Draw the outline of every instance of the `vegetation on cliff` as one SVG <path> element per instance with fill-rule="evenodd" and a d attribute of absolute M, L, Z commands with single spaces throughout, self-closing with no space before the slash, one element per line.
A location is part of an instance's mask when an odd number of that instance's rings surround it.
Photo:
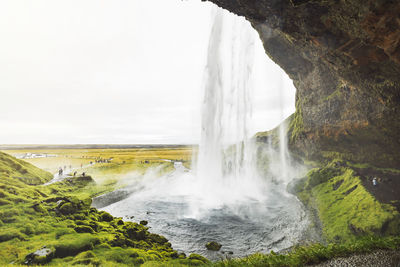
<path fill-rule="evenodd" d="M 321 168 L 317 168 L 310 170 L 306 178 L 299 182 L 294 190 L 305 204 L 311 208 L 317 209 L 319 217 L 322 223 L 324 236 L 328 242 L 342 242 L 351 241 L 360 236 L 371 235 L 381 235 L 400 234 L 400 227 L 399 229 L 400 218 L 399 213 L 393 205 L 379 202 L 363 185 L 360 176 L 350 167 L 342 161 L 333 161 Z"/>

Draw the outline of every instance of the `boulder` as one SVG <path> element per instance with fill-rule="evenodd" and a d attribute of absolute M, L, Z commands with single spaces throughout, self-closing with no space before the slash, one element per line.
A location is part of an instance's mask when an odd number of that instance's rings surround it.
<path fill-rule="evenodd" d="M 25 259 L 24 263 L 28 265 L 37 264 L 45 264 L 49 262 L 54 257 L 55 251 L 53 248 L 49 248 L 45 246 L 44 246 L 40 249 L 39 249 L 32 253 L 28 254 L 25 258 Z"/>
<path fill-rule="evenodd" d="M 209 242 L 204 246 L 209 250 L 214 251 L 219 251 L 221 249 L 222 245 L 217 242 L 213 241 Z"/>

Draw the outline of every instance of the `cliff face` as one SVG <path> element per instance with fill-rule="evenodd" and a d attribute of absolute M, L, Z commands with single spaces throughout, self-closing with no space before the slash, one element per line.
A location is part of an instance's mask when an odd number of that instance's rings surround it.
<path fill-rule="evenodd" d="M 296 100 L 296 112 L 293 118 L 289 132 L 291 149 L 310 159 L 316 159 L 337 157 L 356 162 L 368 163 L 375 166 L 400 168 L 400 70 L 400 2 L 385 0 L 325 0 L 321 1 L 301 0 L 210 0 L 216 4 L 248 19 L 259 34 L 262 40 L 267 54 L 279 65 L 283 68 L 293 81 L 297 89 Z"/>

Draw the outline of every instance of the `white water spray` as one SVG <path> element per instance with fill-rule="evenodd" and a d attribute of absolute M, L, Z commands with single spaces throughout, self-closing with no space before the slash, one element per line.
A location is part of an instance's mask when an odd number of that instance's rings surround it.
<path fill-rule="evenodd" d="M 291 175 L 287 170 L 287 152 L 284 127 L 280 133 L 282 142 L 278 150 L 270 153 L 270 172 L 272 177 L 279 177 L 278 181 L 284 183 L 272 183 L 259 175 L 256 166 L 256 146 L 250 138 L 252 107 L 254 45 L 256 34 L 247 21 L 215 8 L 209 44 L 204 83 L 204 96 L 202 110 L 201 140 L 198 155 L 198 160 L 193 171 L 177 168 L 175 172 L 153 180 L 147 178 L 132 186 L 132 195 L 128 198 L 103 208 L 116 216 L 131 218 L 133 214 L 136 220 L 148 220 L 153 230 L 166 236 L 176 249 L 189 253 L 196 252 L 215 259 L 219 257 L 205 249 L 204 244 L 214 239 L 222 244 L 225 250 L 234 251 L 234 256 L 243 256 L 252 253 L 287 248 L 300 238 L 304 224 L 304 214 L 299 203 L 295 197 L 286 193 L 285 185 Z"/>
<path fill-rule="evenodd" d="M 204 86 L 205 92 L 202 113 L 202 128 L 197 167 L 198 188 L 201 192 L 203 208 L 214 208 L 224 205 L 230 205 L 247 200 L 263 200 L 266 196 L 262 193 L 263 186 L 262 181 L 255 170 L 254 147 L 250 139 L 249 132 L 252 110 L 252 70 L 254 63 L 254 49 L 255 33 L 247 21 L 235 17 L 228 19 L 222 10 L 216 8 L 210 37 Z M 222 47 L 230 48 L 223 51 Z M 229 46 L 224 43 L 229 42 Z"/>

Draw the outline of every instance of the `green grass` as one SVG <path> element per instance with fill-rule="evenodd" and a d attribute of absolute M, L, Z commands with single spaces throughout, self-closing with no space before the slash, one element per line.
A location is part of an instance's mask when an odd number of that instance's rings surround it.
<path fill-rule="evenodd" d="M 399 213 L 390 205 L 378 203 L 363 187 L 360 180 L 351 168 L 339 166 L 334 162 L 310 171 L 307 178 L 297 185 L 296 191 L 305 203 L 314 203 L 324 227 L 323 231 L 328 242 L 334 242 L 326 246 L 319 244 L 293 247 L 287 254 L 279 254 L 272 252 L 268 254 L 255 254 L 244 258 L 220 261 L 212 263 L 199 255 L 193 254 L 188 257 L 173 250 L 170 243 L 163 237 L 149 232 L 147 227 L 137 223 L 125 222 L 106 213 L 90 207 L 92 197 L 117 186 L 115 180 L 107 180 L 103 183 L 96 184 L 90 177 L 77 177 L 47 186 L 31 184 L 47 181 L 51 178 L 50 174 L 22 161 L 0 152 L 0 229 L 0 266 L 17 266 L 24 263 L 26 255 L 45 246 L 53 251 L 48 258 L 36 258 L 37 262 L 55 266 L 67 266 L 71 265 L 82 266 L 136 266 L 140 265 L 148 267 L 169 266 L 301 266 L 320 262 L 335 257 L 367 252 L 377 249 L 400 249 L 400 240 L 398 229 L 392 223 L 398 222 Z M 397 236 L 377 237 L 382 234 L 393 234 Z M 155 160 L 147 165 L 154 166 L 159 162 Z M 27 179 L 17 178 L 22 174 L 26 175 Z M 389 225 L 383 233 L 383 225 Z"/>
<path fill-rule="evenodd" d="M 56 157 L 40 158 L 26 159 L 25 161 L 29 162 L 37 167 L 55 174 L 60 166 L 71 166 L 74 168 L 78 168 L 78 172 L 83 172 L 80 169 L 81 164 L 86 165 L 98 159 L 108 159 L 112 158 L 111 163 L 100 163 L 86 169 L 91 174 L 97 179 L 102 179 L 103 175 L 108 176 L 113 176 L 118 177 L 130 172 L 139 170 L 155 164 L 166 163 L 164 160 L 178 160 L 190 163 L 193 151 L 192 147 L 180 147 L 176 148 L 140 148 L 118 149 L 35 149 L 30 150 L 26 149 L 22 150 L 15 149 L 5 151 L 12 156 L 28 153 L 37 153 L 35 154 L 46 153 L 58 156 Z"/>
<path fill-rule="evenodd" d="M 18 264 L 23 264 L 27 255 L 43 247 L 49 248 L 51 252 L 49 256 L 35 257 L 34 263 L 46 263 L 50 265 L 63 266 L 74 264 L 116 266 L 132 266 L 151 261 L 169 262 L 177 261 L 189 264 L 197 264 L 199 260 L 192 260 L 175 252 L 166 238 L 149 232 L 147 227 L 134 222 L 125 222 L 120 218 L 116 218 L 105 212 L 91 208 L 91 197 L 107 187 L 99 187 L 91 177 L 76 177 L 46 186 L 38 185 L 31 185 L 32 181 L 43 183 L 51 179 L 52 175 L 29 164 L 1 152 L 0 165 L 0 194 L 2 201 L 0 208 L 0 266 L 5 266 L 11 263 Z M 21 172 L 30 179 L 18 179 Z"/>
<path fill-rule="evenodd" d="M 300 181 L 295 189 L 300 199 L 307 205 L 318 210 L 319 218 L 323 225 L 323 230 L 324 236 L 328 242 L 343 242 L 356 239 L 358 236 L 371 235 L 400 234 L 400 230 L 395 228 L 399 220 L 399 214 L 393 205 L 381 203 L 374 198 L 363 186 L 360 179 L 351 168 L 337 166 L 335 160 L 321 168 L 317 168 L 313 169 L 308 173 L 307 178 Z"/>
<path fill-rule="evenodd" d="M 383 226 L 386 222 L 389 222 L 397 217 L 398 213 L 394 207 L 390 205 L 380 203 L 363 187 L 359 178 L 355 176 L 353 170 L 346 170 L 343 175 L 337 176 L 325 183 L 319 185 L 312 189 L 312 193 L 316 198 L 319 211 L 320 217 L 324 225 L 324 232 L 328 240 L 350 240 L 355 234 L 367 234 L 380 233 Z M 333 185 L 342 180 L 344 180 L 341 186 L 335 191 L 332 190 Z M 345 194 L 354 188 L 356 188 L 348 194 Z"/>
<path fill-rule="evenodd" d="M 377 249 L 398 250 L 400 247 L 400 236 L 388 237 L 383 238 L 373 237 L 365 237 L 357 239 L 345 244 L 332 244 L 325 246 L 318 244 L 314 244 L 306 246 L 300 246 L 294 247 L 291 251 L 286 254 L 279 254 L 272 252 L 268 254 L 254 254 L 244 258 L 226 260 L 208 264 L 208 266 L 221 267 L 230 267 L 253 266 L 257 267 L 282 266 L 292 266 L 294 267 L 315 264 L 337 257 L 343 257 L 355 254 L 366 253 L 373 251 Z"/>
<path fill-rule="evenodd" d="M 17 179 L 27 184 L 40 184 L 46 182 L 52 178 L 51 174 L 38 168 L 27 162 L 18 160 L 11 156 L 6 153 L 0 152 L 0 177 L 5 178 L 3 177 Z"/>

